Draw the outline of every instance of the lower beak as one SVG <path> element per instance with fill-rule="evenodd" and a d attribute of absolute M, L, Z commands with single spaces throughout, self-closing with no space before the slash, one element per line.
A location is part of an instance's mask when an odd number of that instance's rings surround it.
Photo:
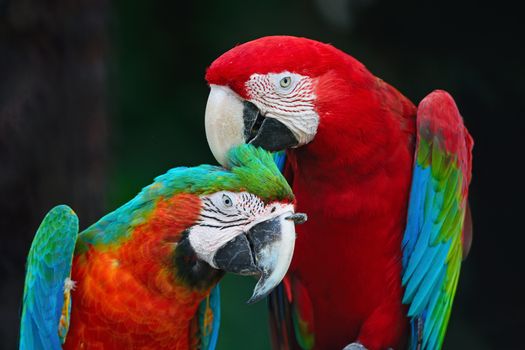
<path fill-rule="evenodd" d="M 205 125 L 207 140 L 213 154 L 219 163 L 228 168 L 226 153 L 234 146 L 245 143 L 249 143 L 271 152 L 279 151 L 298 145 L 298 140 L 286 126 L 277 119 L 263 116 L 255 105 L 250 102 L 244 100 L 226 86 L 211 85 L 205 113 Z"/>
<path fill-rule="evenodd" d="M 261 299 L 271 292 L 273 288 L 280 283 L 288 269 L 292 258 L 295 242 L 295 230 L 294 221 L 289 219 L 293 213 L 289 212 L 259 223 L 255 225 L 247 232 L 236 237 L 218 249 L 214 257 L 214 263 L 216 267 L 225 271 L 245 275 L 259 275 L 259 280 L 248 303 L 252 303 Z"/>

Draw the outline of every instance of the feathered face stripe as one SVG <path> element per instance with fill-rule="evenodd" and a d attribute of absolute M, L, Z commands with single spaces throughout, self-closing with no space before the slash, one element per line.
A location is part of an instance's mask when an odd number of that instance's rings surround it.
<path fill-rule="evenodd" d="M 200 225 L 203 226 L 218 228 L 222 230 L 235 227 L 241 227 L 251 222 L 256 215 L 260 214 L 265 204 L 256 196 L 250 193 L 243 192 L 239 193 L 225 192 L 221 192 L 212 196 L 205 196 L 201 198 L 204 204 L 200 216 Z"/>
<path fill-rule="evenodd" d="M 314 80 L 309 77 L 285 71 L 280 73 L 258 74 L 253 74 L 246 83 L 246 89 L 251 99 L 250 101 L 255 104 L 263 116 L 277 119 L 285 125 L 292 132 L 299 142 L 301 146 L 311 141 L 315 136 L 319 122 L 319 117 L 315 109 L 314 103 L 316 98 L 314 91 Z"/>
<path fill-rule="evenodd" d="M 191 243 L 199 257 L 213 266 L 213 256 L 218 249 L 238 235 L 245 233 L 254 225 L 264 220 L 267 220 L 269 216 L 274 216 L 283 211 L 293 212 L 293 205 L 287 202 L 274 202 L 266 204 L 257 196 L 251 193 L 245 192 L 238 192 L 221 191 L 208 195 L 204 195 L 200 197 L 203 204 L 197 224 L 191 228 L 189 236 Z"/>

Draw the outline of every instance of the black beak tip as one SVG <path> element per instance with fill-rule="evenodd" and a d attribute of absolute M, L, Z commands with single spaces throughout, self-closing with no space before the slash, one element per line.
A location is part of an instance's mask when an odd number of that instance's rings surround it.
<path fill-rule="evenodd" d="M 308 219 L 307 214 L 303 213 L 296 213 L 289 216 L 284 219 L 292 221 L 296 224 L 301 224 L 305 223 Z"/>

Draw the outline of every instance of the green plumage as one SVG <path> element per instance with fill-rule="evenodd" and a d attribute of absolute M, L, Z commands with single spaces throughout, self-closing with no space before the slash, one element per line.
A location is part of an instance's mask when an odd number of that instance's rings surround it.
<path fill-rule="evenodd" d="M 228 154 L 229 166 L 228 170 L 218 166 L 204 165 L 190 168 L 184 167 L 173 168 L 166 173 L 156 178 L 153 184 L 146 187 L 133 199 L 117 210 L 107 215 L 82 233 L 82 239 L 77 248 L 80 252 L 87 248 L 86 243 L 97 245 L 114 244 L 128 238 L 133 228 L 145 222 L 154 208 L 157 201 L 161 198 L 168 198 L 178 193 L 187 193 L 199 195 L 204 195 L 214 193 L 218 191 L 231 191 L 236 192 L 245 191 L 256 195 L 266 202 L 285 200 L 293 201 L 294 195 L 286 180 L 276 166 L 270 153 L 262 149 L 249 145 L 241 145 L 232 149 Z"/>

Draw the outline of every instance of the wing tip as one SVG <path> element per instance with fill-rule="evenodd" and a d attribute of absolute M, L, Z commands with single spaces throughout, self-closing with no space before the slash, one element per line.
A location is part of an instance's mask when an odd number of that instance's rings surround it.
<path fill-rule="evenodd" d="M 454 99 L 449 93 L 443 90 L 435 90 L 429 94 L 419 103 L 418 110 L 418 123 L 419 135 L 424 138 L 436 138 L 445 142 L 443 144 L 448 152 L 456 153 L 466 147 L 470 164 L 470 153 L 474 143 L 472 138 L 465 126 L 461 115 Z"/>
<path fill-rule="evenodd" d="M 421 117 L 425 120 L 429 120 L 433 124 L 440 124 L 449 123 L 449 125 L 455 125 L 460 121 L 462 124 L 462 119 L 455 101 L 451 95 L 446 90 L 434 90 L 421 101 L 418 106 L 418 117 Z"/>
<path fill-rule="evenodd" d="M 73 209 L 67 205 L 63 204 L 61 204 L 54 207 L 50 210 L 49 211 L 46 216 L 61 217 L 68 217 L 66 216 L 77 218 L 77 215 Z"/>

